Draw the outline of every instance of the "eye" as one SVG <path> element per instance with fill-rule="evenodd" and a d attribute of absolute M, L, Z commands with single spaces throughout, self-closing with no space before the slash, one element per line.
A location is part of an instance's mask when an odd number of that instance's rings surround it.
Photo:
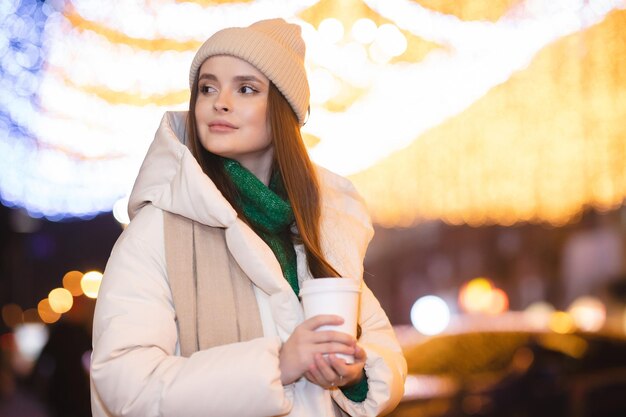
<path fill-rule="evenodd" d="M 200 92 L 203 94 L 207 94 L 215 92 L 216 90 L 215 88 L 209 85 L 204 85 L 200 87 Z"/>
<path fill-rule="evenodd" d="M 239 90 L 242 94 L 253 94 L 257 92 L 259 91 L 257 90 L 251 86 L 247 85 L 243 85 Z"/>

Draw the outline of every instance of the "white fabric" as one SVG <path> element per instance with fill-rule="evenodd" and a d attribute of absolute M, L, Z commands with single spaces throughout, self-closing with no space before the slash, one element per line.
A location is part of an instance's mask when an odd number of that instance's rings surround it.
<path fill-rule="evenodd" d="M 279 353 L 281 345 L 303 319 L 301 305 L 281 272 L 280 265 L 269 248 L 236 214 L 182 143 L 186 112 L 165 114 L 140 171 L 130 199 L 129 210 L 132 220 L 114 247 L 105 271 L 95 312 L 91 376 L 93 416 L 116 416 L 166 417 L 173 416 L 333 416 L 331 397 L 351 416 L 373 416 L 390 411 L 401 399 L 406 371 L 406 364 L 388 319 L 370 290 L 364 284 L 359 319 L 363 332 L 359 342 L 367 352 L 366 371 L 370 388 L 366 400 L 360 403 L 351 402 L 338 390 L 325 390 L 303 379 L 284 388 L 280 382 Z M 234 258 L 254 284 L 265 337 L 199 351 L 188 358 L 178 356 L 175 312 L 166 272 L 163 236 L 163 211 L 173 212 L 210 226 L 225 228 L 227 245 Z M 362 278 L 362 261 L 373 231 L 362 202 L 349 181 L 319 168 L 322 191 L 322 249 L 329 262 L 344 276 Z M 299 281 L 310 279 L 302 246 L 296 246 Z"/>

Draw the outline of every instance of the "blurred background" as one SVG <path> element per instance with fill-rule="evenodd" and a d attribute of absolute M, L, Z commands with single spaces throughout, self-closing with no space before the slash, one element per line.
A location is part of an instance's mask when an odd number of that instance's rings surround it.
<path fill-rule="evenodd" d="M 0 4 L 0 200 L 0 416 L 88 416 L 91 319 L 101 277 L 112 246 L 127 222 L 126 199 L 163 112 L 188 108 L 188 67 L 198 46 L 215 31 L 228 26 L 244 26 L 263 18 L 282 17 L 301 26 L 307 46 L 307 67 L 312 90 L 310 119 L 302 130 L 313 161 L 350 178 L 368 203 L 377 233 L 366 256 L 366 279 L 395 326 L 409 365 L 406 395 L 395 416 L 626 416 L 626 60 L 626 0 L 242 0 L 238 1 L 132 0 L 105 2 L 90 0 L 3 0 Z"/>

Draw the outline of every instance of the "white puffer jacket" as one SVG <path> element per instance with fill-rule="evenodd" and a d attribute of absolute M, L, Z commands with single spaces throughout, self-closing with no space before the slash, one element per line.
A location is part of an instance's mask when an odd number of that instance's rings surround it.
<path fill-rule="evenodd" d="M 406 371 L 406 363 L 386 315 L 369 289 L 363 284 L 359 322 L 362 328 L 360 343 L 367 353 L 366 369 L 369 390 L 365 401 L 358 403 L 350 401 L 338 390 L 325 390 L 303 378 L 287 387 L 280 383 L 279 352 L 281 345 L 303 319 L 301 304 L 281 273 L 280 265 L 267 245 L 237 217 L 236 213 L 205 174 L 184 143 L 185 112 L 171 112 L 165 114 L 139 173 L 130 199 L 129 210 L 132 220 L 115 245 L 105 271 L 95 311 L 91 373 L 93 416 L 163 417 L 252 416 L 334 416 L 332 400 L 351 416 L 376 416 L 390 411 L 401 399 Z M 209 226 L 225 228 L 227 246 L 233 257 L 254 284 L 265 336 L 250 341 L 220 346 L 197 352 L 187 358 L 179 355 L 177 324 L 165 264 L 163 224 L 163 211 L 173 212 Z M 344 276 L 363 278 L 362 261 L 372 233 L 370 221 L 360 198 L 348 180 L 319 168 L 322 197 L 321 237 L 323 251 L 328 261 Z M 302 246 L 296 246 L 299 281 L 310 279 Z"/>

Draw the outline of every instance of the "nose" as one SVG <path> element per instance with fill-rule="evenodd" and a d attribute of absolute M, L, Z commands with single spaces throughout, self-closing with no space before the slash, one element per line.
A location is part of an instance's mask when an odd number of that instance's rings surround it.
<path fill-rule="evenodd" d="M 226 113 L 231 111 L 232 109 L 231 99 L 227 91 L 221 90 L 215 97 L 214 105 L 214 109 L 219 112 L 223 112 Z"/>

